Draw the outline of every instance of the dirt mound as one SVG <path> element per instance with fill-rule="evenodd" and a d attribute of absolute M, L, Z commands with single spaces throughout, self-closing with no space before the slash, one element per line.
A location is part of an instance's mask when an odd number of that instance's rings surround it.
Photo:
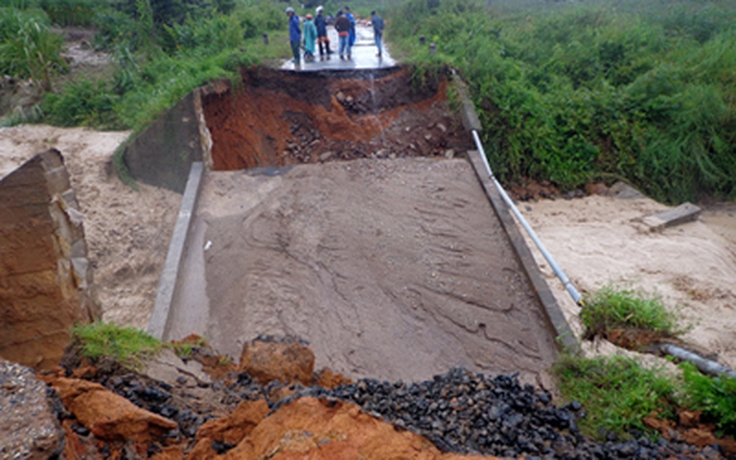
<path fill-rule="evenodd" d="M 231 170 L 370 157 L 390 157 L 451 155 L 470 148 L 470 138 L 462 128 L 459 117 L 452 115 L 446 103 L 447 82 L 428 78 L 423 82 L 413 80 L 406 69 L 376 76 L 369 74 L 348 77 L 313 75 L 292 75 L 260 69 L 243 72 L 243 86 L 229 91 L 224 87 L 213 91 L 203 98 L 203 108 L 213 141 L 212 158 L 215 170 Z"/>

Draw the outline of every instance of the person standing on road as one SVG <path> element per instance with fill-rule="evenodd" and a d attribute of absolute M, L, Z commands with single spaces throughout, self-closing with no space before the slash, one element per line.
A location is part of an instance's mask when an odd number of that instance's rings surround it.
<path fill-rule="evenodd" d="M 374 32 L 375 43 L 378 51 L 376 55 L 380 58 L 382 55 L 382 39 L 384 27 L 384 21 L 375 11 L 371 11 L 371 22 L 373 26 Z"/>
<path fill-rule="evenodd" d="M 327 24 L 324 16 L 323 15 L 323 7 L 319 5 L 316 9 L 316 13 L 315 24 L 317 31 L 317 40 L 319 48 L 320 60 L 322 60 L 326 57 L 328 60 L 331 53 L 330 47 L 330 43 L 329 39 L 327 35 Z"/>
<path fill-rule="evenodd" d="M 310 62 L 314 61 L 315 47 L 315 42 L 317 38 L 317 30 L 313 20 L 311 14 L 307 14 L 306 19 L 304 23 L 304 39 L 305 61 Z"/>
<path fill-rule="evenodd" d="M 286 7 L 286 13 L 289 18 L 289 31 L 290 43 L 293 55 L 293 62 L 295 66 L 300 66 L 300 55 L 301 33 L 301 29 L 299 19 L 292 7 Z"/>
<path fill-rule="evenodd" d="M 344 13 L 350 23 L 349 38 L 349 45 L 351 48 L 354 44 L 356 39 L 356 23 L 355 19 L 348 6 L 344 6 Z"/>
<path fill-rule="evenodd" d="M 343 60 L 346 55 L 348 60 L 351 58 L 351 48 L 349 42 L 350 21 L 340 10 L 337 14 L 334 26 L 339 36 L 339 51 L 340 59 Z"/>

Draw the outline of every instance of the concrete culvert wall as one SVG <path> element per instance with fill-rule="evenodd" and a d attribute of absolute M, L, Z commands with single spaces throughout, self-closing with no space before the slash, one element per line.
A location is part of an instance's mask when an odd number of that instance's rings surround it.
<path fill-rule="evenodd" d="M 367 73 L 321 73 L 297 75 L 265 69 L 251 69 L 242 72 L 243 86 L 229 87 L 203 95 L 202 103 L 207 125 L 212 137 L 212 161 L 214 170 L 234 170 L 371 157 L 448 156 L 471 148 L 470 140 L 457 118 L 448 114 L 445 102 L 447 98 L 447 81 L 437 78 L 413 78 L 407 69 L 396 69 Z"/>

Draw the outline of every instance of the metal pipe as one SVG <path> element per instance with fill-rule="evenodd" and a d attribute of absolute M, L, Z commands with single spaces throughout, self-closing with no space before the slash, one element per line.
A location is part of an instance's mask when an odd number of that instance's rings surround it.
<path fill-rule="evenodd" d="M 712 375 L 719 376 L 727 376 L 732 378 L 736 378 L 736 371 L 733 370 L 716 362 L 707 359 L 697 354 L 672 344 L 660 344 L 660 350 L 663 352 L 681 360 L 688 361 L 694 364 L 701 372 Z"/>
<path fill-rule="evenodd" d="M 583 300 L 581 295 L 573 285 L 562 269 L 561 269 L 523 216 L 495 177 L 491 169 L 478 134 L 476 130 L 471 130 L 474 140 L 483 160 L 485 167 L 490 179 L 492 179 L 503 199 L 509 207 L 514 215 L 519 221 L 558 277 L 563 284 L 565 288 L 576 304 L 583 307 Z"/>

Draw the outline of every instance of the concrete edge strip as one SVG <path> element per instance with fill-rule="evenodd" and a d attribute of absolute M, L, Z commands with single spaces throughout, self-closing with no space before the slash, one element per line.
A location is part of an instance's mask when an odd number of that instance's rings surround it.
<path fill-rule="evenodd" d="M 556 336 L 556 341 L 561 350 L 573 353 L 579 353 L 580 345 L 548 285 L 542 276 L 537 264 L 516 222 L 503 201 L 495 185 L 487 176 L 483 162 L 477 150 L 468 151 L 468 157 L 479 181 L 484 189 L 491 205 L 502 224 L 528 279 L 534 288 L 536 295 L 542 306 L 543 314 L 549 326 Z M 461 114 L 465 128 L 470 134 L 473 130 L 481 132 L 481 124 L 474 105 L 470 99 L 467 87 L 458 74 L 453 74 L 452 82 L 457 92 L 461 102 Z"/>
<path fill-rule="evenodd" d="M 486 177 L 485 170 L 480 154 L 477 150 L 468 151 L 468 156 L 478 179 L 485 191 L 491 205 L 502 224 L 528 279 L 534 288 L 537 297 L 541 304 L 545 318 L 555 335 L 557 343 L 561 350 L 577 354 L 580 350 L 580 346 L 556 299 L 541 274 L 534 258 L 520 230 L 492 181 Z"/>
<path fill-rule="evenodd" d="M 171 238 L 167 255 L 160 279 L 154 306 L 148 326 L 147 331 L 151 336 L 162 339 L 165 333 L 168 322 L 171 307 L 177 288 L 178 276 L 187 246 L 187 241 L 194 214 L 199 196 L 201 182 L 204 174 L 204 164 L 200 162 L 192 162 L 190 171 L 173 234 Z"/>

